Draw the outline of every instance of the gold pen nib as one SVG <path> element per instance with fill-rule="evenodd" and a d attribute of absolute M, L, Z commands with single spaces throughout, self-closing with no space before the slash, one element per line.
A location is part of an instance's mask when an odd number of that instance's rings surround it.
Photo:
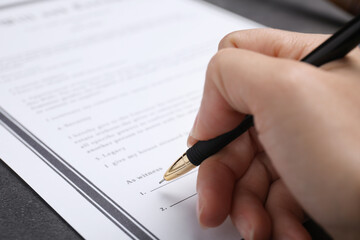
<path fill-rule="evenodd" d="M 174 179 L 188 172 L 194 168 L 197 167 L 191 163 L 188 158 L 186 154 L 183 154 L 166 172 L 164 175 L 164 180 L 169 181 Z"/>

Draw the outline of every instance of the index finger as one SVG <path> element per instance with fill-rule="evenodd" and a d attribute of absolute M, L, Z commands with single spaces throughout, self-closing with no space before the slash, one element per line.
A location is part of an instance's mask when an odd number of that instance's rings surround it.
<path fill-rule="evenodd" d="M 244 49 L 260 53 L 269 56 L 289 59 L 300 60 L 326 39 L 328 38 L 328 35 L 316 34 L 308 34 L 284 31 L 275 29 L 264 28 L 262 29 L 242 30 L 233 32 L 225 36 L 219 43 L 219 50 L 226 48 L 237 48 Z"/>
<path fill-rule="evenodd" d="M 260 98 L 264 99 L 263 93 L 263 89 L 274 90 L 269 98 L 273 95 L 281 94 L 275 82 L 278 82 L 279 78 L 288 79 L 290 70 L 298 67 L 291 61 L 281 61 L 273 57 L 297 59 L 300 59 L 326 39 L 327 35 L 302 34 L 270 29 L 256 29 L 235 32 L 228 35 L 222 40 L 219 46 L 220 50 L 210 62 L 208 67 L 202 102 L 200 106 L 199 112 L 193 128 L 188 139 L 188 145 L 192 145 L 198 140 L 206 140 L 215 137 L 232 129 L 239 124 L 244 115 L 242 113 L 254 113 L 250 111 L 251 106 L 244 106 L 242 99 L 244 98 L 250 101 L 254 107 Z M 247 88 L 250 82 L 258 83 L 257 91 Z M 250 99 L 240 95 L 245 92 L 250 94 Z M 227 50 L 223 48 L 239 48 L 247 51 L 241 51 L 239 49 Z"/>

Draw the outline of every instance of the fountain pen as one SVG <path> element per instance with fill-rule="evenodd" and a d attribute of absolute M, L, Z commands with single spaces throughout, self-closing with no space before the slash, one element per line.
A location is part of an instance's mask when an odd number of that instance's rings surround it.
<path fill-rule="evenodd" d="M 253 115 L 246 115 L 240 124 L 234 129 L 215 138 L 204 141 L 199 141 L 186 151 L 166 172 L 163 178 L 160 182 L 172 180 L 188 172 L 194 168 L 200 165 L 202 161 L 215 154 L 254 125 Z M 301 61 L 318 67 L 334 60 L 342 58 L 358 45 L 360 42 L 360 14 L 347 23 L 323 43 L 307 55 Z"/>

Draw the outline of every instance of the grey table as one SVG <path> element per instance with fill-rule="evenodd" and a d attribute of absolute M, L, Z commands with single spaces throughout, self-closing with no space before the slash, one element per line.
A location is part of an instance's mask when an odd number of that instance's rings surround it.
<path fill-rule="evenodd" d="M 75 231 L 15 173 L 0 159 L 0 239 L 81 239 L 81 236 Z M 302 32 L 317 33 L 332 33 L 345 22 L 350 18 L 350 16 L 323 0 L 207 0 L 207 1 L 270 27 Z M 313 222 L 309 222 L 306 226 L 312 234 L 314 239 L 328 239 Z"/>

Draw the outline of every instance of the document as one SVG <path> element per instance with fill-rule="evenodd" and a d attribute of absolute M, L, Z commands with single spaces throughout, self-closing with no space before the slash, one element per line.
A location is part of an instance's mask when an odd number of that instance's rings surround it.
<path fill-rule="evenodd" d="M 259 27 L 257 24 L 202 1 L 188 0 L 71 0 L 67 1 L 28 1 L 0 9 L 0 157 L 12 168 L 69 223 L 86 239 L 240 239 L 229 219 L 219 228 L 203 230 L 196 221 L 196 169 L 181 178 L 159 185 L 165 171 L 186 149 L 186 139 L 200 104 L 207 63 L 216 52 L 218 43 L 224 35 L 235 30 Z"/>

